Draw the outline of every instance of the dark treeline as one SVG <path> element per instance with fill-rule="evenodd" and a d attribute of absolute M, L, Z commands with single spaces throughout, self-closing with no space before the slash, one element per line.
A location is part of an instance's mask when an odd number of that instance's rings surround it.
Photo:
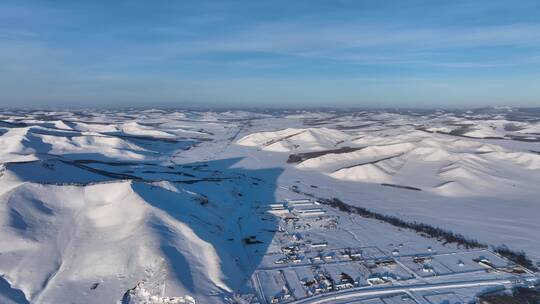
<path fill-rule="evenodd" d="M 400 228 L 410 229 L 427 237 L 435 238 L 445 244 L 449 243 L 468 248 L 487 248 L 488 245 L 481 243 L 476 240 L 468 238 L 460 234 L 422 223 L 405 221 L 396 217 L 382 214 L 374 212 L 362 207 L 352 206 L 343 202 L 337 198 L 327 199 L 316 198 L 321 203 L 339 209 L 340 211 L 357 214 L 363 217 L 379 220 Z M 498 247 L 493 248 L 495 252 L 513 262 L 524 267 L 534 271 L 538 271 L 538 269 L 530 259 L 526 255 L 524 252 L 518 252 L 510 250 L 507 246 L 503 245 Z"/>
<path fill-rule="evenodd" d="M 319 157 L 328 154 L 339 154 L 348 153 L 360 150 L 366 148 L 364 147 L 341 147 L 341 148 L 330 150 L 319 151 L 309 152 L 294 154 L 289 155 L 289 157 L 287 161 L 287 163 L 297 163 L 302 162 L 309 159 Z"/>
<path fill-rule="evenodd" d="M 511 294 L 499 292 L 485 294 L 480 296 L 479 299 L 483 302 L 497 304 L 536 304 L 540 303 L 540 291 L 537 287 L 533 289 L 529 288 L 518 287 L 513 289 Z"/>
<path fill-rule="evenodd" d="M 319 200 L 319 202 L 349 213 L 354 213 L 366 218 L 371 218 L 385 222 L 400 228 L 410 229 L 429 237 L 438 239 L 444 243 L 453 243 L 468 248 L 485 248 L 488 246 L 475 240 L 467 238 L 460 234 L 458 234 L 422 223 L 414 222 L 408 222 L 393 216 L 380 214 L 361 207 L 353 206 L 347 204 L 336 198 L 326 199 Z"/>
<path fill-rule="evenodd" d="M 494 251 L 512 261 L 522 266 L 534 271 L 538 271 L 539 270 L 530 259 L 526 256 L 525 252 L 521 251 L 518 252 L 510 250 L 506 245 L 502 245 L 494 248 Z"/>

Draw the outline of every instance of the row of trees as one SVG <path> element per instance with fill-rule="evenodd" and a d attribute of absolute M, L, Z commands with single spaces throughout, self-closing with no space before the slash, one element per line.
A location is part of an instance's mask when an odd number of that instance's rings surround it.
<path fill-rule="evenodd" d="M 324 199 L 319 198 L 318 201 L 324 204 L 340 210 L 340 211 L 357 214 L 363 217 L 379 220 L 400 228 L 410 229 L 427 237 L 435 238 L 445 244 L 451 243 L 466 248 L 487 248 L 488 245 L 481 243 L 476 240 L 466 237 L 461 234 L 446 230 L 423 223 L 405 221 L 394 216 L 385 215 L 371 211 L 365 208 L 351 205 L 345 203 L 338 198 Z M 517 264 L 534 271 L 538 271 L 538 269 L 530 259 L 526 255 L 523 251 L 514 251 L 503 245 L 498 247 L 494 247 L 493 250 L 502 256 Z"/>

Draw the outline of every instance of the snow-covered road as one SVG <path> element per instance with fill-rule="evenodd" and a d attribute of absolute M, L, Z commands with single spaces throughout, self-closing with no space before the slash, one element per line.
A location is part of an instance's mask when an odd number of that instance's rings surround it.
<path fill-rule="evenodd" d="M 346 290 L 340 292 L 328 294 L 323 294 L 300 300 L 291 303 L 304 304 L 333 303 L 337 301 L 350 301 L 365 297 L 375 297 L 401 293 L 408 294 L 413 292 L 432 291 L 438 291 L 448 289 L 456 289 L 474 287 L 480 287 L 511 286 L 516 284 L 516 280 L 512 279 L 485 279 L 481 280 L 433 283 L 422 285 L 417 284 L 396 286 L 374 287 L 363 287 Z"/>

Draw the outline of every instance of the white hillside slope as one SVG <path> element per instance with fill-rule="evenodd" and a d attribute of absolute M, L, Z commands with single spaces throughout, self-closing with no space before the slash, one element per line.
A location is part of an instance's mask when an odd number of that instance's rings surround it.
<path fill-rule="evenodd" d="M 388 182 L 392 181 L 392 177 L 396 174 L 405 163 L 407 161 L 400 155 L 389 157 L 382 160 L 377 160 L 372 163 L 368 163 L 342 168 L 330 173 L 330 176 L 340 180 L 374 182 Z"/>
<path fill-rule="evenodd" d="M 213 291 L 229 290 L 225 282 L 220 259 L 213 247 L 221 241 L 216 229 L 194 221 L 192 217 L 205 216 L 204 222 L 216 222 L 208 212 L 201 212 L 202 207 L 190 196 L 171 192 L 160 187 L 128 182 L 118 182 L 84 187 L 24 184 L 0 196 L 0 271 L 11 286 L 21 290 L 31 302 L 48 303 L 59 302 L 106 303 L 124 293 L 134 282 L 146 280 L 147 290 L 154 290 L 158 295 L 162 293 L 161 288 L 172 295 L 207 294 Z M 163 209 L 172 196 L 178 203 L 173 217 Z M 156 199 L 153 206 L 138 194 L 151 195 Z M 77 292 L 65 294 L 65 287 Z M 100 288 L 90 289 L 94 284 L 99 284 Z"/>
<path fill-rule="evenodd" d="M 408 132 L 389 137 L 382 134 L 378 136 L 369 133 L 355 132 L 347 137 L 345 133 L 337 131 L 329 132 L 327 128 L 316 129 L 310 128 L 308 134 L 324 134 L 324 139 L 302 136 L 306 132 L 301 129 L 289 129 L 272 132 L 263 132 L 248 135 L 237 142 L 241 145 L 256 146 L 266 151 L 295 153 L 323 151 L 323 153 L 304 159 L 296 164 L 296 168 L 322 172 L 338 180 L 371 183 L 387 183 L 417 187 L 443 196 L 472 196 L 483 195 L 484 191 L 516 191 L 516 187 L 532 192 L 540 181 L 540 175 L 537 171 L 540 167 L 540 155 L 529 152 L 516 152 L 498 145 L 483 143 L 468 139 L 453 139 L 440 136 L 433 136 L 420 132 Z M 337 147 L 358 147 L 358 150 L 351 152 L 333 152 Z"/>
<path fill-rule="evenodd" d="M 28 136 L 28 128 L 14 128 L 6 131 L 0 138 L 0 151 L 3 151 L 0 155 L 0 162 L 15 161 L 20 161 L 35 160 L 36 158 L 33 154 L 38 150 L 37 143 L 33 142 L 31 136 Z"/>
<path fill-rule="evenodd" d="M 167 132 L 161 131 L 151 127 L 140 124 L 136 122 L 130 122 L 124 124 L 119 127 L 122 132 L 129 135 L 146 136 L 152 136 L 162 138 L 175 138 L 174 134 L 171 134 Z"/>
<path fill-rule="evenodd" d="M 119 159 L 145 159 L 145 149 L 127 141 L 119 138 L 93 133 L 85 134 L 75 133 L 77 134 L 57 135 L 51 130 L 36 128 L 25 127 L 23 128 L 13 128 L 0 137 L 0 161 L 5 162 L 38 160 L 37 154 L 81 154 L 89 155 L 93 154 L 98 155 L 102 158 Z"/>
<path fill-rule="evenodd" d="M 245 146 L 257 146 L 264 150 L 278 152 L 303 151 L 314 151 L 338 145 L 341 142 L 347 138 L 347 135 L 339 131 L 325 128 L 316 128 L 300 129 L 291 128 L 273 132 L 262 132 L 249 135 L 237 141 L 237 144 Z"/>

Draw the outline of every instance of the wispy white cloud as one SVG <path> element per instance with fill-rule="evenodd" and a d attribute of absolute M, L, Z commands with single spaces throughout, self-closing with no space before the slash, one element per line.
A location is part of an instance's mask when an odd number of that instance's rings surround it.
<path fill-rule="evenodd" d="M 532 80 L 538 79 L 540 60 L 540 22 L 514 13 L 539 10 L 532 1 L 513 7 L 513 18 L 500 17 L 508 2 L 495 1 L 459 1 L 444 4 L 437 12 L 437 6 L 420 0 L 397 4 L 361 5 L 352 10 L 342 9 L 337 5 L 314 3 L 300 1 L 289 5 L 271 3 L 257 4 L 242 1 L 229 4 L 222 2 L 168 4 L 166 9 L 144 2 L 134 2 L 111 11 L 103 10 L 110 3 L 55 5 L 37 1 L 35 5 L 17 3 L 0 4 L 0 72 L 0 103 L 7 98 L 39 100 L 41 94 L 59 100 L 100 98 L 142 100 L 156 99 L 171 100 L 175 97 L 197 100 L 218 99 L 220 95 L 246 100 L 256 95 L 274 96 L 279 92 L 298 96 L 312 85 L 318 94 L 304 94 L 306 99 L 337 94 L 352 103 L 357 88 L 381 98 L 384 90 L 371 82 L 392 84 L 404 94 L 413 94 L 421 80 L 425 83 L 427 96 L 437 90 L 455 91 L 456 86 L 441 85 L 447 83 L 458 83 L 456 75 L 482 75 L 483 79 L 467 78 L 479 88 L 491 87 L 485 83 L 494 77 L 512 79 L 525 74 Z M 346 84 L 342 93 L 324 86 L 334 78 Z M 260 89 L 240 98 L 242 87 Z M 432 78 L 433 73 L 447 77 L 437 85 Z M 422 15 L 427 5 L 440 15 Z M 117 14 L 126 10 L 129 16 Z M 288 83 L 298 84 L 297 90 Z M 512 81 L 514 87 L 524 88 Z M 405 90 L 399 83 L 409 86 Z M 484 17 L 491 15 L 501 19 Z"/>
<path fill-rule="evenodd" d="M 516 24 L 500 26 L 488 26 L 480 27 L 427 29 L 421 28 L 406 29 L 400 28 L 371 28 L 359 26 L 347 25 L 328 27 L 303 27 L 299 28 L 293 24 L 274 24 L 253 28 L 247 31 L 237 32 L 223 36 L 194 40 L 164 43 L 161 47 L 171 53 L 179 55 L 190 54 L 229 52 L 256 52 L 282 54 L 305 57 L 360 61 L 367 62 L 375 58 L 374 63 L 390 63 L 394 61 L 375 60 L 381 51 L 401 53 L 405 56 L 413 54 L 420 56 L 428 51 L 432 52 L 476 48 L 485 48 L 506 46 L 517 47 L 540 47 L 540 25 L 530 24 Z M 357 60 L 363 58 L 367 60 Z"/>

